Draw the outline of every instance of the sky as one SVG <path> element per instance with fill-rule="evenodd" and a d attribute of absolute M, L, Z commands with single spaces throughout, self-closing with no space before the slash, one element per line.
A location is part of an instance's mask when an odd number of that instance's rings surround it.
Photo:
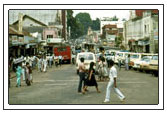
<path fill-rule="evenodd" d="M 129 10 L 73 10 L 73 16 L 77 16 L 75 15 L 81 12 L 83 13 L 84 12 L 89 13 L 91 17 L 92 20 L 96 20 L 94 19 L 99 18 L 101 19 L 103 17 L 112 17 L 116 15 L 118 18 L 122 20 L 124 18 L 128 20 L 129 18 Z"/>

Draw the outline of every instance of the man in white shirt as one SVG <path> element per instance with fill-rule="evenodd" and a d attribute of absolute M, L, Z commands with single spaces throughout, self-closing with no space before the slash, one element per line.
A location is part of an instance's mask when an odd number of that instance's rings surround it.
<path fill-rule="evenodd" d="M 122 102 L 123 101 L 125 100 L 125 97 L 117 87 L 116 82 L 117 75 L 117 71 L 115 67 L 114 66 L 114 62 L 112 61 L 110 61 L 110 68 L 109 75 L 110 81 L 108 83 L 106 91 L 106 96 L 104 102 L 105 103 L 110 102 L 110 93 L 112 88 L 113 88 L 115 92 Z"/>

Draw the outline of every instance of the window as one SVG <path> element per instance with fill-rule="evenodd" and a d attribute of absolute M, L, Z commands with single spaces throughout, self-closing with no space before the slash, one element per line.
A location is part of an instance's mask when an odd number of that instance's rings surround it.
<path fill-rule="evenodd" d="M 53 38 L 53 35 L 47 35 L 47 38 Z"/>

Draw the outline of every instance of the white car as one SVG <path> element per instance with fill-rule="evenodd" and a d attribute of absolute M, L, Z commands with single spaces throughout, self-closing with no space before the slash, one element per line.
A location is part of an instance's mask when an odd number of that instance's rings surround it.
<path fill-rule="evenodd" d="M 141 68 L 141 65 L 149 65 L 151 57 L 152 56 L 144 56 L 140 59 L 142 60 L 135 61 L 134 64 L 133 68 L 140 70 L 143 70 L 143 68 Z"/>
<path fill-rule="evenodd" d="M 96 58 L 94 53 L 88 52 L 81 52 L 83 53 L 78 53 L 76 59 L 76 65 L 77 75 L 79 72 L 79 63 L 81 63 L 80 60 L 83 56 L 84 59 L 84 62 L 86 70 L 89 70 L 90 63 L 93 62 L 94 62 L 96 66 Z"/>

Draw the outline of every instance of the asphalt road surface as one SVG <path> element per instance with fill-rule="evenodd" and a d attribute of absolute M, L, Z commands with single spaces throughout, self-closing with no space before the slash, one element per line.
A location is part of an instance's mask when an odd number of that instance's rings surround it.
<path fill-rule="evenodd" d="M 35 69 L 33 72 L 33 84 L 30 86 L 26 86 L 26 85 L 23 80 L 22 82 L 22 86 L 19 88 L 15 87 L 16 85 L 16 78 L 11 79 L 11 86 L 9 89 L 9 104 L 105 104 L 107 103 L 103 103 L 105 96 L 107 84 L 108 83 L 107 81 L 103 82 L 98 82 L 99 88 L 101 92 L 102 93 L 97 93 L 95 87 L 88 87 L 89 91 L 85 94 L 78 94 L 77 91 L 79 80 L 79 78 L 77 74 L 76 75 L 75 65 L 65 64 L 60 67 L 56 68 L 56 67 L 51 68 L 50 67 L 46 73 L 37 72 Z M 123 68 L 119 71 L 118 69 L 118 74 L 117 85 L 122 92 L 126 97 L 126 101 L 122 103 L 119 99 L 115 94 L 114 91 L 111 91 L 111 102 L 106 104 L 159 104 L 158 103 L 158 77 L 155 77 L 150 74 L 136 71 L 132 70 L 127 71 Z"/>

